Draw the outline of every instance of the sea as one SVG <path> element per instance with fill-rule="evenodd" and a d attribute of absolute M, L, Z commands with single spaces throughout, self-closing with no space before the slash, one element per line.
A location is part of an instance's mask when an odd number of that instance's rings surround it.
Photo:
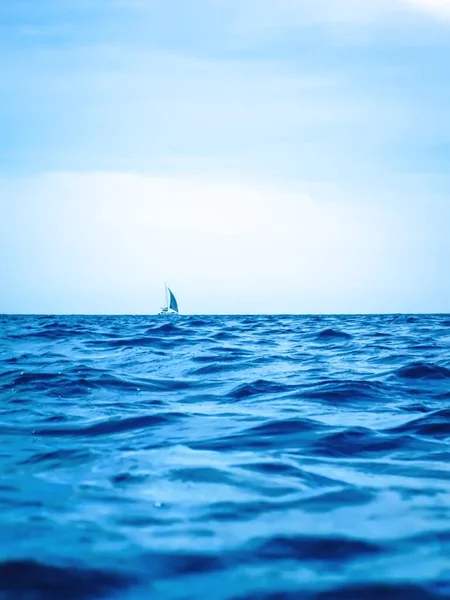
<path fill-rule="evenodd" d="M 450 315 L 396 315 L 132 316 L 0 316 L 0 600 L 160 599 L 165 600 L 343 600 L 366 599 L 425 600 L 450 598 Z"/>

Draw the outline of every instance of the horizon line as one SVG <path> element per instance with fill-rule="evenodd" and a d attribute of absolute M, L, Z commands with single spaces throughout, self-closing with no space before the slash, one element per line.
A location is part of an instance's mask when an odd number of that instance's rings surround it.
<path fill-rule="evenodd" d="M 215 317 L 258 316 L 425 316 L 429 315 L 440 316 L 450 316 L 450 312 L 435 311 L 411 312 L 393 311 L 395 312 L 344 312 L 336 313 L 332 312 L 312 313 L 304 312 L 306 313 L 176 313 L 177 317 L 195 317 L 204 316 L 209 317 L 213 316 Z M 23 316 L 55 317 L 60 316 L 109 317 L 145 317 L 162 316 L 158 313 L 63 313 L 15 313 L 5 312 L 0 314 L 0 317 Z"/>

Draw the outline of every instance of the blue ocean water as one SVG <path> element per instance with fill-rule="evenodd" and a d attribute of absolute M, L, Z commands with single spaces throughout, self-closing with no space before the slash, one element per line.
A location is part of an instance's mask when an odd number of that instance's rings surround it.
<path fill-rule="evenodd" d="M 0 316 L 0 599 L 7 599 L 218 599 L 417 599 L 450 598 L 450 315 L 388 315 L 384 316 L 285 316 L 171 317 Z"/>

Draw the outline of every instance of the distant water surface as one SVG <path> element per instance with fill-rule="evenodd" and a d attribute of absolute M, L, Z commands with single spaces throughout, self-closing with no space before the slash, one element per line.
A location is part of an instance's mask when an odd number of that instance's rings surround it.
<path fill-rule="evenodd" d="M 68 317 L 0 316 L 0 600 L 118 599 L 155 598 L 165 600 L 323 599 L 421 599 L 450 598 L 450 315 L 392 315 L 388 316 Z"/>

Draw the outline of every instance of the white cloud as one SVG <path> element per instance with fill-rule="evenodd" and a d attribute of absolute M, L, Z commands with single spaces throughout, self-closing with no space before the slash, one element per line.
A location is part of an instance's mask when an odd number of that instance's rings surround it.
<path fill-rule="evenodd" d="M 372 26 L 376 22 L 383 23 L 394 18 L 400 26 L 404 16 L 412 9 L 427 13 L 439 18 L 450 18 L 450 0 L 313 0 L 276 0 L 240 0 L 236 4 L 236 8 L 233 32 L 242 37 L 239 42 L 245 44 L 245 35 L 251 35 L 253 39 L 272 37 L 282 38 L 290 30 L 301 29 L 318 24 L 326 26 L 328 35 L 338 35 L 340 42 L 363 39 L 367 36 L 369 30 L 364 27 L 364 31 L 356 29 L 366 25 Z"/>
<path fill-rule="evenodd" d="M 173 285 L 184 313 L 285 312 L 355 312 L 445 310 L 448 287 L 445 276 L 450 250 L 445 224 L 447 211 L 445 200 L 431 212 L 427 196 L 420 202 L 407 193 L 400 203 L 398 190 L 393 189 L 383 202 L 362 202 L 356 193 L 346 195 L 337 187 L 318 183 L 272 184 L 215 177 L 158 176 L 108 172 L 86 173 L 51 173 L 24 179 L 0 180 L 3 216 L 0 225 L 0 251 L 7 259 L 0 263 L 3 294 L 0 300 L 0 312 L 55 312 L 144 313 L 157 311 L 162 300 L 164 280 Z M 409 188 L 417 187 L 414 179 Z"/>
<path fill-rule="evenodd" d="M 443 18 L 446 19 L 450 18 L 450 0 L 397 0 L 402 3 L 410 6 L 410 7 L 419 9 L 439 18 Z"/>
<path fill-rule="evenodd" d="M 306 28 L 319 24 L 328 26 L 328 33 L 347 24 L 355 24 L 370 23 L 379 16 L 384 16 L 389 5 L 383 0 L 313 0 L 278 0 L 274 2 L 270 0 L 236 0 L 235 18 L 233 21 L 232 30 L 237 36 L 240 44 L 246 44 L 246 36 L 251 36 L 250 41 L 272 37 L 280 39 L 289 31 Z"/>
<path fill-rule="evenodd" d="M 38 50 L 28 57 L 15 55 L 4 62 L 5 110 L 16 136 L 32 140 L 45 140 L 45 144 L 25 144 L 21 147 L 18 162 L 32 164 L 35 170 L 112 170 L 168 173 L 181 170 L 205 172 L 209 167 L 260 176 L 268 172 L 279 176 L 335 178 L 345 174 L 353 178 L 355 157 L 362 173 L 365 163 L 371 170 L 385 160 L 385 147 L 391 148 L 397 143 L 412 145 L 422 133 L 421 128 L 429 135 L 430 121 L 422 111 L 418 119 L 414 107 L 415 96 L 397 84 L 398 75 L 390 76 L 383 63 L 366 72 L 359 64 L 333 65 L 313 54 L 297 63 L 292 58 L 251 60 L 205 59 L 174 53 L 152 51 L 114 45 L 100 45 L 75 50 L 47 48 Z M 438 117 L 440 130 L 444 132 L 446 120 L 434 108 L 429 114 Z M 394 88 L 394 93 L 385 93 L 388 85 Z"/>
<path fill-rule="evenodd" d="M 150 306 L 159 307 L 162 282 L 167 278 L 180 293 L 185 312 L 267 312 L 331 310 L 370 303 L 369 281 L 379 285 L 386 254 L 380 232 L 389 240 L 392 236 L 383 210 L 348 201 L 328 202 L 313 198 L 299 185 L 296 190 L 280 186 L 265 187 L 249 182 L 177 177 L 170 178 L 116 173 L 60 173 L 1 183 L 0 194 L 9 200 L 2 224 L 2 249 L 9 257 L 8 263 L 4 262 L 2 280 L 7 284 L 9 303 L 3 310 L 23 310 L 24 304 L 35 310 L 97 312 L 147 312 Z M 285 297 L 288 285 L 291 296 Z"/>

